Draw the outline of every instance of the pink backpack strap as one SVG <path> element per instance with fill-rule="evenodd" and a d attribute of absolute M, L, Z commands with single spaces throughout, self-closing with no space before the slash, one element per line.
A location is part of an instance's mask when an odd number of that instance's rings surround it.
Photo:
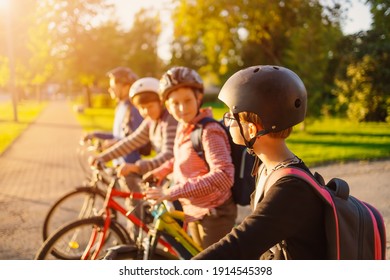
<path fill-rule="evenodd" d="M 313 176 L 305 171 L 299 168 L 291 167 L 284 167 L 273 171 L 267 179 L 265 183 L 264 190 L 264 194 L 280 179 L 287 176 L 292 177 L 298 178 L 306 182 L 310 185 L 314 187 L 319 194 L 332 206 L 333 205 L 333 201 L 331 196 L 327 190 L 317 182 Z"/>
<path fill-rule="evenodd" d="M 335 234 L 336 234 L 337 259 L 340 259 L 340 231 L 338 225 L 339 225 L 337 211 L 333 200 L 329 192 L 315 180 L 313 176 L 305 171 L 299 168 L 289 167 L 285 167 L 276 170 L 270 174 L 265 183 L 264 188 L 264 197 L 267 191 L 281 178 L 286 176 L 298 178 L 306 182 L 313 187 L 322 198 L 332 207 L 333 211 L 333 215 L 335 220 L 336 230 Z"/>

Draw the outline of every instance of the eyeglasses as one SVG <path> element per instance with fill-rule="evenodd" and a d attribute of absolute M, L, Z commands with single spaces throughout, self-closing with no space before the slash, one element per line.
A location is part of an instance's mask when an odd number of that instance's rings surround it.
<path fill-rule="evenodd" d="M 236 120 L 231 112 L 226 112 L 223 116 L 224 125 L 227 127 L 231 125 L 233 121 L 237 121 Z"/>

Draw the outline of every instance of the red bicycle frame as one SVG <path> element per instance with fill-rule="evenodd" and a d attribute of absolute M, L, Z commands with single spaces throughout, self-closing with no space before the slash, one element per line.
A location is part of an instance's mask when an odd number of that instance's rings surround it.
<path fill-rule="evenodd" d="M 94 228 L 90 239 L 86 249 L 82 255 L 82 259 L 87 259 L 90 254 L 92 248 L 97 240 L 96 249 L 90 259 L 96 259 L 105 241 L 106 235 L 111 223 L 111 209 L 118 211 L 133 223 L 140 229 L 147 233 L 149 232 L 149 227 L 130 211 L 128 211 L 114 199 L 118 197 L 123 198 L 128 198 L 142 200 L 146 196 L 142 193 L 132 192 L 126 192 L 115 189 L 114 187 L 118 178 L 115 178 L 108 187 L 103 209 L 102 217 L 104 217 L 105 221 L 104 226 L 102 231 L 98 228 Z M 177 256 L 178 254 L 174 249 L 168 242 L 161 238 L 159 238 L 158 243 L 162 245 L 171 255 Z"/>

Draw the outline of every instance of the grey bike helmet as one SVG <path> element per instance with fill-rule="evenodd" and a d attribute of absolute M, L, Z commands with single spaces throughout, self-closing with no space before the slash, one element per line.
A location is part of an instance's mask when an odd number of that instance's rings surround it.
<path fill-rule="evenodd" d="M 121 66 L 119 67 L 117 67 L 107 72 L 107 76 L 110 78 L 114 78 L 116 82 L 124 84 L 133 84 L 138 78 L 138 77 L 130 68 Z"/>
<path fill-rule="evenodd" d="M 284 67 L 265 65 L 266 66 L 259 65 L 250 67 L 237 72 L 230 77 L 223 86 L 218 96 L 218 98 L 222 101 L 229 107 L 233 114 L 237 114 L 244 111 L 252 112 L 258 115 L 262 121 L 264 128 L 264 134 L 271 132 L 278 132 L 293 126 L 303 121 L 306 115 L 307 103 L 307 93 L 304 85 L 301 79 L 292 71 Z"/>
<path fill-rule="evenodd" d="M 182 87 L 190 87 L 199 90 L 203 92 L 204 88 L 203 82 L 201 78 L 198 73 L 194 70 L 190 68 L 181 66 L 177 66 L 170 69 L 164 74 L 160 80 L 160 97 L 163 103 L 169 94 L 176 89 Z"/>

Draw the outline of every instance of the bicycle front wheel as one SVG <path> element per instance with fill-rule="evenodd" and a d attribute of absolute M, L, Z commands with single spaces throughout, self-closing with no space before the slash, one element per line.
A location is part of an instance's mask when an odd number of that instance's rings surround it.
<path fill-rule="evenodd" d="M 81 259 L 94 233 L 102 234 L 105 221 L 103 217 L 98 216 L 74 221 L 60 228 L 46 240 L 36 254 L 35 259 L 39 260 L 48 259 L 53 259 L 74 260 Z M 104 243 L 97 257 L 97 259 L 103 258 L 108 248 L 122 244 L 135 244 L 120 224 L 114 220 L 112 220 L 109 228 L 106 233 Z M 95 252 L 97 246 L 92 246 L 89 257 Z"/>
<path fill-rule="evenodd" d="M 105 192 L 95 187 L 88 187 L 80 186 L 69 192 L 64 195 L 55 202 L 48 212 L 44 220 L 42 231 L 43 242 L 49 237 L 49 235 L 61 226 L 66 224 L 71 221 L 96 216 L 98 211 L 102 208 L 105 198 Z"/>

